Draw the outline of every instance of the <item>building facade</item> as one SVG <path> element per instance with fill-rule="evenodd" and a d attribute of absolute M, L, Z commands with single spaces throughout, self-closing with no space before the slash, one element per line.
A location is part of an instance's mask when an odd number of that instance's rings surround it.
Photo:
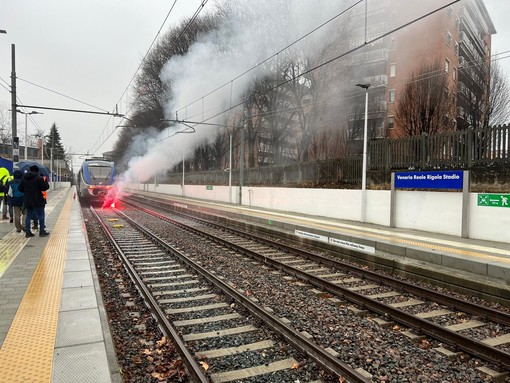
<path fill-rule="evenodd" d="M 398 123 L 397 109 L 407 86 L 412 83 L 438 76 L 446 77 L 444 96 L 452 106 L 451 111 L 443 113 L 444 129 L 465 129 L 470 126 L 477 127 L 485 123 L 483 112 L 487 105 L 490 77 L 491 37 L 496 31 L 482 0 L 463 0 L 447 7 L 444 0 L 429 0 L 425 2 L 413 2 L 412 10 L 407 0 L 372 0 L 367 2 L 366 7 L 358 7 L 354 12 L 352 23 L 360 27 L 352 34 L 351 47 L 357 47 L 364 41 L 369 43 L 351 57 L 353 76 L 360 83 L 369 84 L 369 138 L 406 136 L 405 128 Z M 364 89 L 358 89 L 356 99 L 351 112 L 351 120 L 358 121 L 364 116 L 358 112 L 364 108 Z M 423 73 L 424 64 L 436 64 L 436 70 L 428 73 Z"/>

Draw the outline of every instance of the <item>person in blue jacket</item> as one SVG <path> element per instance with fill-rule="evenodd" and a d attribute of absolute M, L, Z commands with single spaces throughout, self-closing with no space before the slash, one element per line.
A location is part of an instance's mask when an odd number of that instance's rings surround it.
<path fill-rule="evenodd" d="M 14 218 L 14 222 L 17 232 L 24 231 L 22 224 L 21 225 L 22 208 L 24 200 L 24 194 L 19 190 L 19 186 L 21 182 L 23 175 L 20 170 L 15 170 L 13 173 L 13 179 L 8 182 L 7 187 L 7 192 L 9 204 L 13 211 L 13 215 L 11 215 L 11 218 Z"/>

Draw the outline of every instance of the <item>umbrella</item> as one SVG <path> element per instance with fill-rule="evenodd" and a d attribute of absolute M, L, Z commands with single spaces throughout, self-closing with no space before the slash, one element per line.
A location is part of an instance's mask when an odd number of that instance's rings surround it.
<path fill-rule="evenodd" d="M 49 180 L 50 174 L 49 170 L 44 166 L 37 162 L 33 161 L 22 161 L 17 163 L 14 167 L 21 171 L 23 173 L 29 171 L 31 166 L 34 165 L 38 166 L 40 175 L 48 177 L 48 181 Z"/>

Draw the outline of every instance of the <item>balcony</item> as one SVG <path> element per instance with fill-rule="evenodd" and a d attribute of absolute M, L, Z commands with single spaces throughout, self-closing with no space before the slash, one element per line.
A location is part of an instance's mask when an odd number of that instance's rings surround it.
<path fill-rule="evenodd" d="M 387 110 L 387 101 L 379 101 L 375 102 L 372 102 L 370 106 L 369 107 L 372 113 L 373 112 L 383 111 L 386 112 Z"/>
<path fill-rule="evenodd" d="M 460 44 L 461 43 L 462 43 L 466 51 L 470 54 L 473 59 L 474 62 L 477 63 L 483 62 L 483 58 L 475 48 L 473 45 L 471 40 L 467 34 L 463 31 L 461 31 L 459 35 Z"/>
<path fill-rule="evenodd" d="M 461 17 L 461 27 L 462 33 L 467 32 L 473 37 L 471 43 L 474 42 L 473 49 L 478 49 L 479 53 L 485 52 L 485 45 L 480 37 L 484 32 L 480 32 L 479 28 L 477 28 L 471 17 L 465 8 Z"/>
<path fill-rule="evenodd" d="M 382 61 L 388 61 L 388 49 L 385 48 L 362 53 L 353 56 L 351 60 L 351 64 L 354 65 L 374 63 Z"/>
<path fill-rule="evenodd" d="M 362 83 L 364 83 L 371 84 L 371 88 L 382 87 L 386 87 L 388 83 L 388 76 L 386 75 L 377 75 L 379 76 L 375 76 L 367 77 L 363 78 Z"/>
<path fill-rule="evenodd" d="M 386 22 L 376 23 L 378 24 L 369 25 L 369 26 L 366 31 L 367 37 L 367 40 L 372 40 L 370 39 L 375 38 L 384 34 L 388 32 L 389 28 L 389 24 Z M 360 24 L 360 27 L 355 29 L 351 32 L 356 36 L 361 35 L 365 36 L 365 32 L 364 21 L 363 24 Z M 368 37 L 369 35 L 371 38 Z"/>

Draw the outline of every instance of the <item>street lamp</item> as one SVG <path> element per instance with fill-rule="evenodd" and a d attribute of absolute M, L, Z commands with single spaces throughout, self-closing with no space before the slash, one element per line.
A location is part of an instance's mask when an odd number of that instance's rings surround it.
<path fill-rule="evenodd" d="M 35 111 L 27 112 L 22 111 L 17 109 L 16 112 L 20 113 L 25 115 L 25 149 L 24 156 L 25 162 L 28 158 L 28 142 L 27 123 L 27 117 L 28 115 L 39 114 L 43 114 L 43 113 Z"/>
<path fill-rule="evenodd" d="M 365 89 L 365 111 L 364 124 L 363 147 L 363 154 L 362 177 L 362 182 L 361 205 L 361 223 L 365 222 L 366 218 L 366 183 L 367 161 L 367 141 L 368 119 L 368 90 L 371 84 L 356 84 L 356 86 Z"/>
<path fill-rule="evenodd" d="M 44 141 L 45 137 L 43 133 L 40 133 L 33 136 L 41 140 L 41 163 L 44 167 Z"/>

